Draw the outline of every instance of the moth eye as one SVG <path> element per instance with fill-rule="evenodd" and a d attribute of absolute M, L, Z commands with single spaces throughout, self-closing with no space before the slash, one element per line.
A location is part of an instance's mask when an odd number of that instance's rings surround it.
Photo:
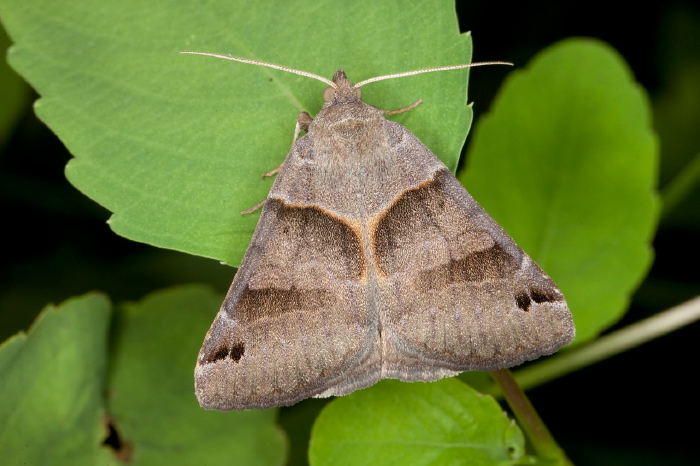
<path fill-rule="evenodd" d="M 335 89 L 331 87 L 327 87 L 324 92 L 323 97 L 325 101 L 330 101 L 334 99 L 335 95 Z"/>
<path fill-rule="evenodd" d="M 355 88 L 356 97 L 359 99 L 361 98 L 362 94 L 361 88 Z"/>

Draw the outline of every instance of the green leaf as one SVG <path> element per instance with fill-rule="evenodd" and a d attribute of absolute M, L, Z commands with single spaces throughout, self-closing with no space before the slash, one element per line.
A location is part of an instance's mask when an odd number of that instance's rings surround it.
<path fill-rule="evenodd" d="M 132 447 L 134 464 L 158 464 L 179 465 L 208 464 L 282 464 L 286 454 L 286 439 L 275 423 L 276 410 L 223 413 L 201 409 L 195 397 L 193 373 L 197 355 L 204 336 L 222 300 L 221 296 L 200 286 L 183 286 L 152 294 L 137 303 L 123 305 L 118 307 L 112 351 L 113 355 L 108 384 L 109 394 L 108 409 L 121 440 Z"/>
<path fill-rule="evenodd" d="M 500 406 L 490 397 L 482 395 L 455 379 L 444 379 L 438 382 L 409 384 L 386 379 L 375 386 L 334 400 L 324 408 L 313 428 L 309 456 L 311 464 L 353 464 L 409 464 L 413 465 L 432 464 L 468 464 L 472 466 L 514 465 L 523 455 L 524 440 L 520 429 L 505 416 Z"/>
<path fill-rule="evenodd" d="M 471 193 L 557 283 L 567 298 L 576 322 L 578 343 L 589 339 L 618 320 L 627 308 L 630 295 L 645 275 L 652 260 L 651 244 L 659 208 L 656 186 L 658 158 L 658 144 L 651 127 L 649 102 L 621 57 L 605 43 L 586 39 L 570 39 L 557 44 L 540 53 L 526 69 L 513 73 L 504 86 L 490 114 L 478 122 L 468 155 L 468 167 L 461 178 Z"/>
<path fill-rule="evenodd" d="M 339 2 L 316 1 L 311 9 L 307 2 L 246 1 L 172 2 L 160 7 L 139 1 L 114 2 L 35 0 L 5 0 L 0 6 L 3 21 L 16 45 L 9 52 L 10 63 L 42 96 L 35 106 L 39 117 L 58 135 L 75 157 L 67 166 L 67 177 L 76 187 L 114 213 L 109 224 L 115 232 L 130 239 L 238 264 L 248 243 L 259 214 L 243 216 L 239 213 L 263 200 L 272 182 L 259 177 L 279 165 L 290 148 L 296 118 L 301 110 L 315 114 L 322 104 L 323 83 L 285 72 L 208 57 L 177 54 L 182 50 L 217 52 L 277 63 L 329 77 L 341 66 L 355 82 L 378 75 L 442 65 L 468 63 L 472 56 L 470 35 L 460 35 L 452 1 L 446 0 L 408 7 L 400 0 Z M 395 118 L 410 129 L 453 170 L 471 121 L 471 109 L 466 106 L 466 70 L 435 73 L 375 83 L 363 88 L 365 102 L 387 109 L 402 108 L 422 97 L 424 104 Z"/>
<path fill-rule="evenodd" d="M 49 464 L 81 465 L 104 464 L 110 460 L 110 452 L 100 447 L 105 435 L 103 401 L 103 383 L 106 363 L 107 329 L 110 317 L 110 303 L 103 295 L 90 294 L 71 299 L 58 306 L 47 306 L 26 335 L 23 331 L 0 345 L 0 461 L 4 465 L 34 465 Z"/>

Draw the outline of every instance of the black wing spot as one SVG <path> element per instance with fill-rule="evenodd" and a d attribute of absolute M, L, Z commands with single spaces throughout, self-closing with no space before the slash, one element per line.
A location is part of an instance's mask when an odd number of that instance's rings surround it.
<path fill-rule="evenodd" d="M 520 292 L 516 294 L 515 299 L 517 304 L 520 309 L 526 312 L 530 310 L 529 309 L 531 302 L 530 296 L 526 293 L 524 292 Z"/>
<path fill-rule="evenodd" d="M 228 355 L 230 351 L 228 347 L 224 346 L 219 346 L 216 350 L 211 352 L 204 360 L 205 363 L 213 363 L 225 359 Z"/>
<path fill-rule="evenodd" d="M 559 296 L 551 292 L 544 290 L 535 288 L 530 291 L 530 295 L 533 301 L 537 303 L 550 302 L 554 302 L 560 300 Z"/>
<path fill-rule="evenodd" d="M 525 312 L 529 311 L 533 302 L 538 304 L 543 303 L 560 301 L 561 299 L 557 293 L 537 288 L 531 288 L 528 293 L 524 291 L 518 292 L 515 296 L 515 300 L 518 307 Z"/>
<path fill-rule="evenodd" d="M 230 350 L 229 355 L 233 362 L 237 362 L 241 359 L 244 354 L 245 350 L 245 346 L 241 343 L 236 343 L 238 344 L 233 345 L 231 349 Z"/>
<path fill-rule="evenodd" d="M 216 350 L 212 351 L 207 357 L 203 359 L 202 363 L 208 364 L 213 363 L 224 360 L 228 357 L 234 362 L 237 362 L 241 359 L 245 352 L 245 347 L 243 343 L 237 343 L 229 347 L 226 345 L 219 346 Z"/>

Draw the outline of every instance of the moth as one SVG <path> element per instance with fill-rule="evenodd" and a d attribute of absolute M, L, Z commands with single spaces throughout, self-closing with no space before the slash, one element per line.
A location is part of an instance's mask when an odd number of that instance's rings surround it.
<path fill-rule="evenodd" d="M 330 85 L 324 94 L 325 103 L 314 119 L 304 112 L 298 118 L 293 146 L 280 168 L 264 205 L 254 235 L 221 308 L 205 338 L 195 369 L 195 391 L 201 407 L 225 411 L 291 405 L 307 398 L 345 395 L 389 377 L 406 381 L 433 381 L 465 371 L 510 367 L 553 352 L 572 341 L 576 330 L 563 294 L 539 266 L 503 230 L 470 195 L 450 171 L 419 139 L 403 126 L 384 117 L 386 112 L 361 101 L 360 86 L 377 80 L 478 65 L 458 65 L 383 76 L 352 84 L 341 69 L 329 80 L 313 74 L 263 62 L 201 52 L 182 52 L 216 57 L 275 68 L 314 78 Z"/>

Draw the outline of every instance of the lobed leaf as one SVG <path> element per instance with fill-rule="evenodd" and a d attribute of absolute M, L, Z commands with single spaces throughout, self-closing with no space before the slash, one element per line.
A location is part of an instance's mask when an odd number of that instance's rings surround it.
<path fill-rule="evenodd" d="M 453 3 L 448 0 L 406 6 L 402 1 L 315 2 L 313 7 L 295 2 L 195 1 L 172 2 L 159 6 L 137 1 L 95 3 L 89 0 L 65 2 L 7 0 L 0 7 L 0 14 L 15 45 L 9 51 L 10 64 L 42 95 L 35 107 L 38 116 L 58 135 L 75 157 L 66 168 L 67 177 L 78 189 L 114 213 L 109 222 L 114 232 L 133 240 L 238 264 L 249 242 L 259 214 L 243 216 L 239 213 L 264 199 L 272 181 L 260 177 L 280 164 L 290 147 L 297 115 L 303 110 L 315 114 L 321 106 L 325 84 L 285 72 L 208 57 L 177 54 L 183 50 L 228 53 L 252 59 L 273 62 L 329 77 L 341 67 L 354 82 L 375 76 L 416 69 L 470 62 L 471 36 L 459 34 Z M 387 109 L 401 108 L 421 98 L 425 102 L 413 111 L 395 117 L 416 133 L 453 170 L 471 122 L 471 110 L 466 104 L 466 70 L 429 74 L 370 84 L 364 90 L 365 102 Z"/>

